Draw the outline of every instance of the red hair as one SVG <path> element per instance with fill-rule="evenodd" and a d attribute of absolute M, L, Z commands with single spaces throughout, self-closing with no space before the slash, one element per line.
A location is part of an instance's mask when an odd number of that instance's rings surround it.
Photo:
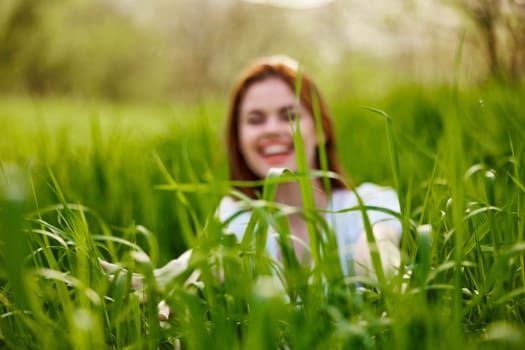
<path fill-rule="evenodd" d="M 245 72 L 236 83 L 232 92 L 229 108 L 226 130 L 226 140 L 230 171 L 230 180 L 239 181 L 252 181 L 260 179 L 248 166 L 240 150 L 239 143 L 239 122 L 240 106 L 248 88 L 257 83 L 270 78 L 277 78 L 285 82 L 294 92 L 297 79 L 300 79 L 301 89 L 299 95 L 301 103 L 314 116 L 313 97 L 317 99 L 320 117 L 325 139 L 324 147 L 326 152 L 328 164 L 328 170 L 338 174 L 343 175 L 342 169 L 336 156 L 334 130 L 333 123 L 324 100 L 314 83 L 305 72 L 298 73 L 297 63 L 288 57 L 272 57 L 258 61 Z M 255 199 L 260 187 L 238 187 L 238 189 L 250 197 Z M 340 180 L 330 178 L 332 188 L 344 188 L 345 186 Z M 319 167 L 319 154 L 317 150 L 317 167 Z"/>

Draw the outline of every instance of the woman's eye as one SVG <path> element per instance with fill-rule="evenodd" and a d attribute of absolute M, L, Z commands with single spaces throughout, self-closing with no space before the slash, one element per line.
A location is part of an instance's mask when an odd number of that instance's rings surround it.
<path fill-rule="evenodd" d="M 280 118 L 284 121 L 293 121 L 297 118 L 300 118 L 300 114 L 292 110 L 288 110 L 285 112 L 281 113 Z"/>
<path fill-rule="evenodd" d="M 264 116 L 260 114 L 252 114 L 246 117 L 246 123 L 252 125 L 256 125 L 264 123 Z"/>

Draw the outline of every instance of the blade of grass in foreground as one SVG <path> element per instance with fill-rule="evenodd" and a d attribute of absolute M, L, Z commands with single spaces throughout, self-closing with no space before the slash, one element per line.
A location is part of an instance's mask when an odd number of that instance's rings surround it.
<path fill-rule="evenodd" d="M 457 101 L 457 93 L 454 91 L 453 102 L 454 111 L 445 119 L 445 137 L 447 141 L 448 147 L 445 164 L 447 168 L 445 170 L 451 194 L 451 213 L 454 230 L 453 253 L 453 258 L 454 266 L 452 283 L 453 287 L 450 307 L 451 313 L 450 331 L 453 338 L 460 340 L 464 339 L 461 332 L 463 308 L 462 297 L 463 275 L 461 266 L 464 260 L 463 246 L 465 233 L 464 220 L 464 204 L 465 196 L 463 179 L 466 172 L 463 145 L 463 137 L 459 114 L 460 110 Z"/>
<path fill-rule="evenodd" d="M 402 191 L 401 180 L 401 175 L 397 148 L 393 134 L 392 125 L 392 118 L 384 111 L 376 108 L 368 107 L 364 108 L 383 117 L 385 121 L 385 126 L 388 150 L 394 184 L 398 199 L 401 217 L 402 232 L 405 233 L 402 237 L 401 242 L 401 251 L 404 252 L 407 250 L 406 243 L 407 239 L 403 239 L 403 237 L 410 232 L 410 219 L 406 213 L 408 212 L 407 203 L 405 200 L 405 195 Z M 405 259 L 405 254 L 401 254 L 401 263 L 399 267 L 398 278 L 398 285 L 401 286 L 404 273 L 404 269 L 408 262 Z M 375 239 L 371 241 L 369 240 L 373 238 L 373 232 L 368 232 L 372 230 L 368 218 L 364 221 L 367 234 L 368 241 L 375 243 Z M 378 254 L 375 263 L 373 257 L 374 267 L 377 268 L 375 264 L 380 263 L 380 258 Z M 384 277 L 383 272 L 381 277 L 378 273 L 378 278 Z M 359 197 L 360 205 L 363 205 Z M 384 280 L 379 279 L 380 282 L 384 282 Z"/>
<path fill-rule="evenodd" d="M 516 189 L 517 217 L 521 219 L 524 208 L 522 206 L 522 196 L 521 192 L 525 192 L 525 184 L 520 183 L 520 175 L 518 166 L 519 162 L 514 149 L 514 144 L 509 134 L 509 141 L 511 152 L 512 161 L 514 174 L 508 174 L 512 178 L 516 185 Z M 520 270 L 521 284 L 525 287 L 525 258 L 522 254 L 520 257 Z M 517 241 L 522 242 L 524 238 L 524 232 L 525 228 L 524 225 L 519 225 L 517 229 Z"/>
<path fill-rule="evenodd" d="M 300 105 L 301 101 L 300 97 L 302 85 L 302 76 L 299 70 L 298 70 L 295 88 L 295 108 L 293 121 L 290 114 L 290 126 L 292 129 L 292 133 L 297 166 L 297 171 L 300 176 L 298 180 L 299 182 L 302 200 L 303 211 L 307 214 L 312 213 L 316 210 L 312 186 L 312 179 L 307 175 L 309 171 L 309 167 L 304 147 L 300 126 Z M 320 264 L 320 252 L 318 239 L 315 225 L 310 219 L 305 222 L 308 235 L 310 250 L 314 264 L 318 267 Z M 321 278 L 316 273 L 315 278 Z"/>
<path fill-rule="evenodd" d="M 25 309 L 28 305 L 26 293 L 26 263 L 25 259 L 29 252 L 28 245 L 28 241 L 24 227 L 25 200 L 27 193 L 27 185 L 23 182 L 25 177 L 21 170 L 13 165 L 8 168 L 0 162 L 2 174 L 0 180 L 0 243 L 3 243 L 2 251 L 5 271 L 17 304 L 21 309 Z"/>

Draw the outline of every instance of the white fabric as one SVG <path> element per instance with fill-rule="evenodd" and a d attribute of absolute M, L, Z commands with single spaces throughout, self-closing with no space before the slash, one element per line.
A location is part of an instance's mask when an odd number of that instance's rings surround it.
<path fill-rule="evenodd" d="M 364 225 L 360 209 L 342 212 L 337 211 L 358 207 L 358 201 L 354 192 L 344 189 L 337 189 L 333 193 L 327 208 L 328 212 L 325 216 L 326 221 L 335 234 L 337 239 L 340 260 L 343 271 L 347 276 L 352 270 L 355 245 L 364 232 Z M 362 199 L 365 206 L 373 206 L 388 209 L 399 213 L 399 203 L 395 191 L 391 188 L 383 187 L 370 183 L 364 183 L 355 189 Z M 228 229 L 241 241 L 251 215 L 251 211 L 240 212 L 243 208 L 243 203 L 235 200 L 230 197 L 224 197 L 219 205 L 218 214 L 221 221 L 225 222 L 234 215 L 239 214 L 228 223 Z M 398 236 L 397 242 L 401 235 L 401 225 L 398 219 L 386 212 L 375 210 L 368 210 L 367 214 L 372 225 L 379 223 L 383 225 L 389 225 Z M 267 244 L 267 251 L 273 257 L 277 257 L 278 249 L 275 232 L 270 228 Z"/>

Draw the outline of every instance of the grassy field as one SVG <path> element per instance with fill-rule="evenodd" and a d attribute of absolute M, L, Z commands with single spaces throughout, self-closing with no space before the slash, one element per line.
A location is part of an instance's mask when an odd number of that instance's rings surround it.
<path fill-rule="evenodd" d="M 5 134 L 0 140 L 2 174 L 0 248 L 0 347 L 18 349 L 185 349 L 340 349 L 522 349 L 525 344 L 525 247 L 524 236 L 525 87 L 488 84 L 482 87 L 459 90 L 451 88 L 398 87 L 380 100 L 341 98 L 329 101 L 336 122 L 339 154 L 352 183 L 370 181 L 395 187 L 401 200 L 403 228 L 401 272 L 395 278 L 377 281 L 341 276 L 339 266 L 329 254 L 313 269 L 291 263 L 281 264 L 223 234 L 223 224 L 215 220 L 214 209 L 222 196 L 231 191 L 223 143 L 225 104 L 211 101 L 192 106 L 174 105 L 138 106 L 59 100 L 0 99 L 0 126 Z M 195 251 L 189 269 L 177 278 L 163 282 L 153 278 L 153 270 L 189 248 Z M 144 274 L 146 288 L 138 292 L 131 289 L 131 273 L 122 272 L 110 279 L 97 262 L 98 257 L 121 263 L 128 270 Z M 164 299 L 173 311 L 168 322 L 159 322 L 155 305 Z M 184 285 L 192 269 L 200 269 L 202 285 Z M 275 264 L 285 287 L 284 292 L 267 272 Z M 261 214 L 279 215 L 270 203 L 262 208 Z M 264 228 L 266 215 L 259 215 L 259 225 Z"/>

